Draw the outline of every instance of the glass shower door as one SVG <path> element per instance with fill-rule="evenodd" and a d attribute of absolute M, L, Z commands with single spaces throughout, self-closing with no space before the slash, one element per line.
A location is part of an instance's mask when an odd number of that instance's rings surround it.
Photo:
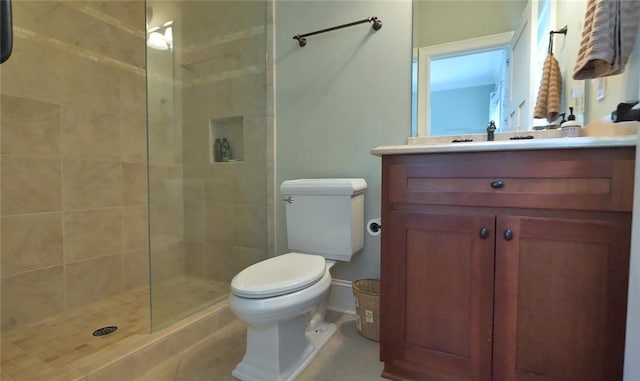
<path fill-rule="evenodd" d="M 152 329 L 157 329 L 228 297 L 230 279 L 243 268 L 267 257 L 268 247 L 267 215 L 268 161 L 267 139 L 266 64 L 266 3 L 262 1 L 164 1 L 148 0 L 147 5 L 147 78 L 149 178 L 150 272 L 151 285 Z"/>

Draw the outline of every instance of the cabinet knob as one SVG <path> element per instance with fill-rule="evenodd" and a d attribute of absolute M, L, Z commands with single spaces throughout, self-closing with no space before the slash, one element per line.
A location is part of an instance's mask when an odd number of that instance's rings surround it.
<path fill-rule="evenodd" d="M 480 229 L 479 235 L 481 239 L 486 239 L 488 237 L 489 233 L 488 229 L 483 227 L 483 228 Z"/>
<path fill-rule="evenodd" d="M 503 187 L 504 186 L 504 182 L 501 180 L 494 180 L 496 181 L 492 181 L 490 185 L 491 185 L 491 187 L 495 189 L 499 189 Z"/>
<path fill-rule="evenodd" d="M 513 237 L 513 233 L 511 229 L 506 229 L 504 233 L 504 237 L 506 241 L 508 241 L 512 240 Z"/>

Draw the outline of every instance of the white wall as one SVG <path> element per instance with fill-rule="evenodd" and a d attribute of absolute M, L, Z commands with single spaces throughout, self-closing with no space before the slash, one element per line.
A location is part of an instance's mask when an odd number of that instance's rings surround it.
<path fill-rule="evenodd" d="M 370 149 L 379 145 L 404 144 L 410 134 L 411 78 L 411 1 L 277 1 L 275 11 L 276 41 L 276 83 L 276 185 L 287 179 L 310 177 L 364 177 L 368 184 L 365 200 L 365 219 L 380 216 L 381 159 L 368 153 Z M 364 249 L 349 263 L 339 263 L 332 271 L 334 278 L 348 280 L 368 276 L 379 276 L 379 238 L 366 235 Z M 368 23 L 309 37 L 307 46 L 301 49 L 292 36 L 372 17 L 381 18 L 384 27 L 375 33 Z M 284 208 L 281 202 L 276 203 L 276 254 L 285 253 L 287 249 Z"/>

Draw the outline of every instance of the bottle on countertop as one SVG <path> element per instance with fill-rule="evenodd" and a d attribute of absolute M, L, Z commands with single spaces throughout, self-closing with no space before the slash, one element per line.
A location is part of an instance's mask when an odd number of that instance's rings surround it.
<path fill-rule="evenodd" d="M 229 161 L 232 157 L 230 144 L 227 138 L 223 138 L 222 143 L 222 161 L 225 162 Z"/>
<path fill-rule="evenodd" d="M 581 136 L 581 125 L 576 119 L 575 115 L 573 113 L 573 107 L 569 107 L 570 113 L 566 119 L 568 120 L 561 124 L 561 133 L 562 137 L 577 137 Z"/>
<path fill-rule="evenodd" d="M 215 162 L 219 162 L 222 161 L 222 143 L 220 138 L 216 138 L 214 144 L 214 160 Z"/>

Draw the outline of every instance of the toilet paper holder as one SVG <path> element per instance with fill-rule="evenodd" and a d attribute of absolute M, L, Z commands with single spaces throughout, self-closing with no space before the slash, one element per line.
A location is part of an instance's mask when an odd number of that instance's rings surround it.
<path fill-rule="evenodd" d="M 376 222 L 372 222 L 369 224 L 369 228 L 372 232 L 376 233 L 380 230 L 382 229 L 382 225 Z"/>

